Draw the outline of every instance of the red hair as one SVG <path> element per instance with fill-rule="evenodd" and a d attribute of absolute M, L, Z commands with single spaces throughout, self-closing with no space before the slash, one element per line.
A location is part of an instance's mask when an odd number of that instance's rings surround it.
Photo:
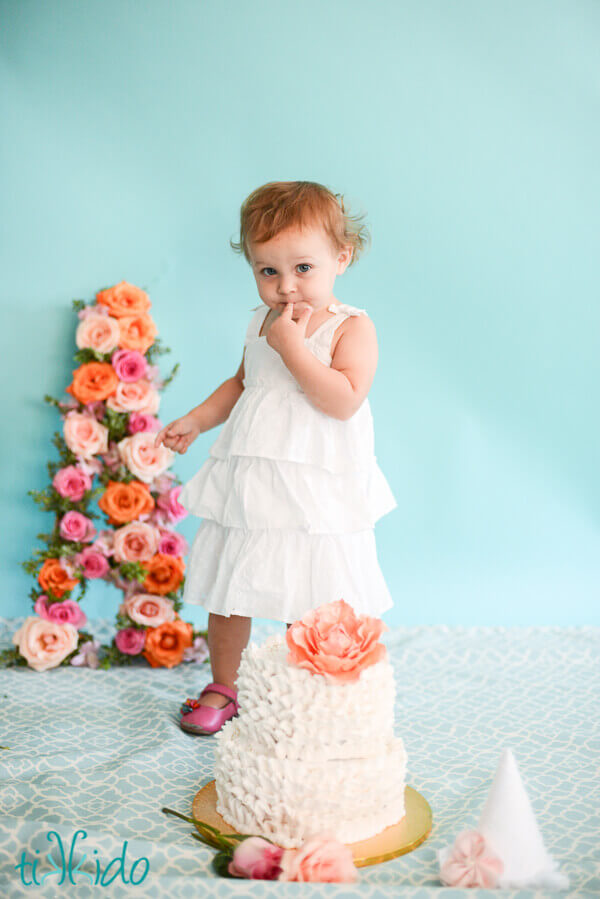
<path fill-rule="evenodd" d="M 354 263 L 370 240 L 369 232 L 363 221 L 365 215 L 352 215 L 346 211 L 342 195 L 334 193 L 319 183 L 307 181 L 291 181 L 287 182 L 269 182 L 254 190 L 244 201 L 240 209 L 240 242 L 229 241 L 233 250 L 244 255 L 250 264 L 248 241 L 255 243 L 266 242 L 288 227 L 299 227 L 322 226 L 336 251 L 340 252 L 349 244 L 353 250 L 350 265 Z"/>

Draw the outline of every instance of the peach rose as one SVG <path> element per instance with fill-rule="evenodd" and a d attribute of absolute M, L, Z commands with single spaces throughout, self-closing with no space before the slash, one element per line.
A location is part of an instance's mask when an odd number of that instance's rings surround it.
<path fill-rule="evenodd" d="M 149 562 L 141 563 L 148 573 L 143 585 L 145 590 L 149 593 L 163 595 L 176 591 L 183 580 L 185 566 L 182 558 L 157 553 Z"/>
<path fill-rule="evenodd" d="M 74 455 L 88 458 L 107 451 L 108 447 L 108 429 L 91 416 L 72 411 L 66 415 L 63 427 L 63 433 L 66 444 Z"/>
<path fill-rule="evenodd" d="M 115 394 L 107 400 L 106 405 L 115 412 L 142 412 L 154 415 L 158 410 L 160 403 L 160 396 L 151 383 L 145 379 L 141 379 L 135 382 L 119 382 Z"/>
<path fill-rule="evenodd" d="M 138 624 L 151 627 L 156 627 L 168 621 L 173 621 L 177 618 L 172 600 L 165 599 L 164 597 L 141 593 L 132 596 L 124 601 L 119 608 L 120 614 L 125 615 Z"/>
<path fill-rule="evenodd" d="M 172 668 L 182 662 L 185 649 L 192 645 L 193 633 L 193 628 L 191 624 L 178 619 L 172 622 L 166 622 L 158 627 L 149 629 L 146 633 L 146 642 L 143 655 L 152 667 L 163 667 Z"/>
<path fill-rule="evenodd" d="M 61 598 L 65 593 L 70 591 L 76 587 L 79 582 L 78 580 L 70 577 L 57 558 L 50 558 L 45 560 L 38 575 L 38 582 L 44 591 L 49 591 L 57 598 Z"/>
<path fill-rule="evenodd" d="M 126 561 L 130 562 L 147 561 L 157 553 L 160 536 L 158 529 L 149 524 L 137 520 L 117 530 L 114 534 L 114 557 L 118 562 Z"/>
<path fill-rule="evenodd" d="M 119 319 L 120 333 L 119 344 L 122 349 L 136 350 L 144 354 L 152 345 L 158 333 L 158 329 L 150 315 L 145 313 L 141 313 L 134 316 L 125 316 Z"/>
<path fill-rule="evenodd" d="M 89 314 L 78 325 L 75 338 L 77 347 L 81 349 L 88 348 L 102 354 L 110 353 L 117 347 L 120 334 L 120 329 L 117 319 L 105 314 Z"/>
<path fill-rule="evenodd" d="M 62 624 L 42 618 L 30 616 L 25 621 L 21 627 L 12 637 L 13 642 L 18 648 L 20 654 L 26 659 L 29 666 L 37 671 L 43 671 L 56 667 L 78 647 L 78 631 L 71 623 Z"/>
<path fill-rule="evenodd" d="M 154 507 L 155 503 L 147 485 L 137 481 L 132 481 L 128 483 L 109 481 L 106 489 L 98 501 L 98 505 L 107 516 L 111 525 L 117 525 L 124 524 L 150 514 Z"/>
<path fill-rule="evenodd" d="M 357 616 L 351 606 L 342 599 L 324 605 L 305 614 L 302 619 L 293 623 L 286 633 L 286 639 L 290 652 L 287 657 L 288 662 L 337 682 L 348 682 L 357 680 L 364 668 L 375 664 L 386 657 L 386 647 L 381 643 L 377 642 L 386 626 L 380 619 L 363 615 Z"/>
<path fill-rule="evenodd" d="M 116 285 L 98 292 L 96 296 L 96 301 L 107 309 L 110 314 L 118 318 L 148 311 L 151 307 L 151 303 L 147 293 L 141 289 L 123 280 Z"/>
<path fill-rule="evenodd" d="M 119 382 L 118 376 L 109 362 L 90 362 L 81 364 L 73 373 L 73 383 L 64 389 L 84 405 L 104 400 L 116 392 Z"/>
<path fill-rule="evenodd" d="M 341 843 L 327 834 L 315 836 L 305 842 L 299 850 L 285 850 L 279 863 L 282 869 L 278 880 L 292 882 L 328 882 L 332 883 L 353 882 L 357 880 L 357 871 L 354 864 L 352 851 L 349 846 Z"/>
<path fill-rule="evenodd" d="M 149 484 L 171 466 L 175 455 L 174 451 L 162 444 L 158 447 L 154 446 L 155 434 L 147 432 L 140 432 L 129 437 L 123 438 L 118 444 L 118 448 L 125 465 L 139 480 Z"/>

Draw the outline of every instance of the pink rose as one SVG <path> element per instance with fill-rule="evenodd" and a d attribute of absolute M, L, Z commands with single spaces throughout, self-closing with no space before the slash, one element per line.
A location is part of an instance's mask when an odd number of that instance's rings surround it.
<path fill-rule="evenodd" d="M 123 461 L 130 472 L 137 478 L 146 484 L 150 484 L 155 477 L 163 473 L 172 464 L 175 454 L 172 450 L 162 444 L 158 447 L 154 446 L 155 435 L 151 433 L 137 433 L 132 436 L 124 438 L 117 444 Z"/>
<path fill-rule="evenodd" d="M 240 842 L 234 851 L 232 859 L 229 864 L 228 871 L 232 876 L 253 879 L 277 880 L 281 871 L 280 862 L 284 850 L 260 837 L 249 837 Z"/>
<path fill-rule="evenodd" d="M 114 531 L 114 554 L 115 560 L 132 562 L 147 561 L 155 555 L 158 549 L 160 536 L 158 530 L 151 525 L 140 521 L 134 521 Z"/>
<path fill-rule="evenodd" d="M 78 564 L 82 567 L 84 576 L 91 579 L 103 578 L 109 569 L 109 564 L 105 556 L 101 553 L 95 550 L 90 547 L 86 547 L 77 557 Z"/>
<path fill-rule="evenodd" d="M 383 660 L 387 654 L 385 646 L 377 642 L 386 626 L 380 619 L 364 615 L 357 616 L 350 605 L 341 599 L 309 611 L 300 620 L 293 623 L 286 633 L 286 641 L 290 651 L 287 657 L 289 663 L 338 682 L 348 682 L 357 680 L 362 670 Z"/>
<path fill-rule="evenodd" d="M 128 425 L 128 430 L 130 434 L 133 434 L 141 432 L 158 432 L 162 426 L 160 420 L 154 416 L 147 413 L 139 412 L 134 412 L 129 416 Z"/>
<path fill-rule="evenodd" d="M 130 655 L 137 655 L 142 652 L 145 644 L 145 631 L 129 627 L 118 631 L 115 637 L 115 644 L 120 652 Z"/>
<path fill-rule="evenodd" d="M 70 600 L 65 600 L 53 603 L 48 606 L 48 599 L 46 595 L 42 594 L 37 599 L 33 610 L 42 618 L 46 620 L 62 624 L 68 623 L 78 629 L 86 623 L 87 619 L 86 615 L 77 602 Z"/>
<path fill-rule="evenodd" d="M 150 382 L 143 378 L 133 383 L 119 382 L 115 393 L 107 399 L 106 404 L 112 410 L 118 412 L 133 412 L 137 411 L 152 414 L 157 413 L 160 403 L 159 394 Z"/>
<path fill-rule="evenodd" d="M 94 310 L 90 310 L 86 316 L 81 320 L 77 328 L 75 340 L 78 348 L 90 348 L 99 353 L 105 354 L 113 351 L 118 344 L 120 336 L 120 330 L 118 322 L 115 318 L 105 314 L 99 314 Z"/>
<path fill-rule="evenodd" d="M 97 421 L 94 417 L 72 411 L 65 416 L 63 431 L 65 441 L 69 449 L 77 456 L 88 458 L 107 451 L 108 429 Z"/>
<path fill-rule="evenodd" d="M 91 520 L 79 512 L 73 510 L 66 512 L 60 522 L 59 530 L 63 539 L 75 542 L 90 542 L 96 535 L 96 530 Z"/>
<path fill-rule="evenodd" d="M 183 535 L 173 531 L 163 530 L 161 534 L 160 541 L 158 545 L 158 552 L 162 554 L 177 556 L 185 556 L 189 549 L 188 544 Z"/>
<path fill-rule="evenodd" d="M 30 667 L 37 671 L 43 671 L 56 667 L 77 648 L 78 640 L 78 632 L 74 626 L 68 623 L 62 624 L 38 617 L 30 616 L 13 636 L 12 641 L 18 648 L 20 655 L 24 657 Z"/>
<path fill-rule="evenodd" d="M 70 465 L 58 470 L 53 479 L 53 485 L 56 490 L 61 496 L 69 499 L 74 502 L 81 500 L 86 492 L 90 490 L 92 485 L 92 481 L 91 477 L 76 466 Z"/>
<path fill-rule="evenodd" d="M 138 351 L 123 349 L 114 353 L 110 361 L 121 382 L 134 382 L 139 380 L 147 375 L 148 368 L 148 364 L 144 355 Z"/>
<path fill-rule="evenodd" d="M 282 872 L 279 877 L 279 881 L 308 882 L 327 882 L 336 883 L 357 881 L 357 873 L 351 849 L 328 835 L 322 834 L 309 839 L 299 850 L 285 850 L 281 859 Z"/>
<path fill-rule="evenodd" d="M 136 623 L 148 627 L 156 627 L 168 621 L 174 621 L 176 617 L 172 600 L 154 594 L 138 593 L 124 600 L 119 609 L 120 614 L 127 616 Z"/>
<path fill-rule="evenodd" d="M 181 484 L 174 487 L 167 492 L 159 496 L 157 500 L 157 507 L 162 511 L 169 522 L 175 524 L 187 517 L 188 513 L 186 509 L 178 502 L 178 498 L 183 486 Z"/>
<path fill-rule="evenodd" d="M 504 869 L 503 863 L 490 849 L 486 843 L 485 838 L 476 830 L 462 832 L 458 835 L 450 854 L 442 866 L 440 873 L 440 879 L 445 885 L 464 888 L 474 887 L 488 889 L 494 889 Z"/>

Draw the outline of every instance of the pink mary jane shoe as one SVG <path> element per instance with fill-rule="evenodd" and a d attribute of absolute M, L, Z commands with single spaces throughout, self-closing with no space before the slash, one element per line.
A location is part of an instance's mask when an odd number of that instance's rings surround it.
<path fill-rule="evenodd" d="M 238 714 L 237 691 L 231 689 L 224 685 L 217 683 L 211 683 L 204 688 L 198 699 L 189 698 L 180 706 L 180 727 L 184 730 L 193 734 L 212 734 L 218 732 L 226 721 Z M 230 701 L 222 708 L 215 708 L 200 704 L 198 700 L 207 692 L 215 692 L 227 697 Z"/>

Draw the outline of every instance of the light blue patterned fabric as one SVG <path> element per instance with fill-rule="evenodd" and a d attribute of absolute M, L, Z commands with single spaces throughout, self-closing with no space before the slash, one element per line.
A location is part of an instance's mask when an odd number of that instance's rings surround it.
<path fill-rule="evenodd" d="M 209 666 L 187 664 L 176 669 L 116 668 L 107 672 L 72 668 L 36 673 L 28 669 L 0 670 L 0 744 L 11 748 L 0 752 L 0 896 L 152 897 L 305 896 L 364 897 L 399 896 L 539 896 L 543 893 L 442 889 L 434 851 L 450 843 L 459 831 L 476 825 L 503 747 L 512 747 L 548 849 L 571 880 L 571 896 L 600 896 L 600 787 L 599 783 L 600 715 L 600 628 L 450 628 L 438 626 L 389 630 L 385 635 L 397 682 L 396 733 L 404 739 L 408 754 L 408 782 L 427 798 L 434 813 L 434 830 L 427 842 L 410 854 L 379 865 L 360 869 L 355 885 L 299 885 L 219 879 L 209 866 L 214 852 L 191 838 L 191 826 L 160 811 L 164 805 L 190 815 L 192 799 L 202 784 L 212 779 L 214 739 L 188 735 L 177 726 L 180 701 L 197 693 L 211 679 Z M 59 860 L 58 842 L 46 838 L 55 829 L 68 852 L 76 830 L 86 830 L 87 838 L 76 843 L 72 868 L 88 854 L 75 876 L 77 886 L 59 885 L 60 874 L 49 876 L 43 887 L 22 887 L 15 864 L 39 858 L 39 877 L 52 870 L 45 853 Z M 125 873 L 137 859 L 148 858 L 150 871 L 138 888 L 117 879 L 108 887 L 92 886 L 82 872 L 96 873 L 96 858 L 102 869 L 122 852 L 126 840 Z M 0 643 L 5 646 L 23 619 L 0 619 Z M 284 626 L 268 622 L 255 625 L 251 639 L 259 642 Z M 95 621 L 89 629 L 103 641 L 110 638 L 112 623 Z M 140 878 L 145 870 L 141 861 L 133 874 Z"/>

